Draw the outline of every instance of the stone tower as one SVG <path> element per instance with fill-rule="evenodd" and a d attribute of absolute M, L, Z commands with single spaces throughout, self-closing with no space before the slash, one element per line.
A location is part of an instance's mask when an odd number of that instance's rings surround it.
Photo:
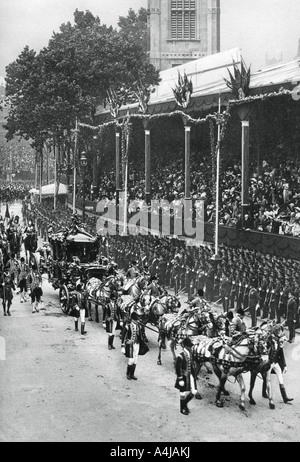
<path fill-rule="evenodd" d="M 150 63 L 160 70 L 167 69 L 220 51 L 220 0 L 148 0 L 149 55 Z"/>

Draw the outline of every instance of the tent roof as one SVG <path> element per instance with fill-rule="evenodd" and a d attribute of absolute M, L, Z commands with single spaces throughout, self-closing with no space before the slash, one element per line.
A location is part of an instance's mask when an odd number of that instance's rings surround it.
<path fill-rule="evenodd" d="M 182 76 L 184 72 L 191 79 L 193 84 L 193 92 L 188 112 L 204 110 L 207 110 L 218 106 L 219 94 L 221 97 L 221 101 L 224 106 L 233 96 L 226 84 L 223 78 L 229 78 L 228 70 L 233 71 L 233 62 L 240 64 L 243 59 L 239 48 L 235 48 L 192 61 L 160 72 L 161 81 L 156 88 L 155 92 L 151 94 L 148 106 L 149 114 L 155 114 L 174 111 L 177 107 L 172 88 L 174 88 L 178 78 L 178 70 Z M 285 63 L 281 63 L 266 67 L 258 71 L 251 74 L 250 88 L 251 94 L 258 94 L 263 93 L 268 89 L 276 87 L 296 85 L 300 78 L 300 58 Z M 138 113 L 138 104 L 136 103 L 121 108 L 119 114 L 121 117 L 126 115 L 127 111 L 134 113 Z M 101 122 L 111 120 L 110 111 L 99 107 L 98 115 Z"/>
<path fill-rule="evenodd" d="M 41 195 L 44 196 L 52 196 L 54 195 L 55 187 L 55 183 L 47 185 L 41 187 Z M 68 194 L 68 190 L 67 186 L 61 183 L 59 185 L 58 195 L 66 195 Z M 28 192 L 35 194 L 39 194 L 40 193 L 39 189 L 33 188 Z"/>

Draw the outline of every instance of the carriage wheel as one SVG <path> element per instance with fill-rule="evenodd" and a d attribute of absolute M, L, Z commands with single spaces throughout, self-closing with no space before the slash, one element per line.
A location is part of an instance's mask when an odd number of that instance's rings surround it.
<path fill-rule="evenodd" d="M 62 310 L 65 314 L 68 314 L 69 309 L 69 305 L 70 299 L 69 292 L 65 284 L 60 287 L 59 294 L 60 305 Z"/>

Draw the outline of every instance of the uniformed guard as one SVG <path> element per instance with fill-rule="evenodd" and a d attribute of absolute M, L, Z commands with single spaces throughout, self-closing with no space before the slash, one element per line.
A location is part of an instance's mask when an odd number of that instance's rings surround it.
<path fill-rule="evenodd" d="M 122 351 L 128 359 L 127 372 L 127 380 L 137 380 L 135 373 L 137 363 L 137 359 L 140 351 L 140 345 L 141 341 L 144 341 L 143 330 L 138 322 L 138 315 L 136 311 L 132 311 L 130 322 L 126 324 L 123 330 L 121 342 L 122 346 Z"/>
<path fill-rule="evenodd" d="M 76 290 L 72 292 L 73 306 L 73 312 L 75 324 L 75 331 L 78 331 L 78 320 L 80 317 L 81 327 L 81 335 L 85 335 L 87 333 L 85 330 L 85 316 L 86 312 L 84 300 L 83 289 L 84 289 L 82 281 L 78 281 L 76 285 Z"/>
<path fill-rule="evenodd" d="M 106 307 L 106 331 L 108 334 L 108 349 L 110 350 L 115 349 L 114 345 L 113 344 L 115 335 L 115 331 L 117 326 L 118 321 L 117 304 L 117 296 L 114 292 L 110 296 L 110 300 Z"/>
<path fill-rule="evenodd" d="M 248 308 L 249 308 L 251 319 L 251 327 L 256 327 L 257 321 L 257 312 L 259 305 L 260 300 L 259 293 L 257 289 L 257 280 L 252 278 L 251 282 L 251 286 L 249 292 Z"/>
<path fill-rule="evenodd" d="M 193 344 L 190 338 L 186 337 L 181 343 L 183 350 L 177 357 L 175 367 L 176 377 L 177 375 L 174 387 L 180 391 L 180 412 L 185 415 L 189 415 L 190 411 L 187 405 L 197 394 L 200 400 L 201 396 L 197 393 L 196 384 L 196 375 L 191 355 L 191 351 Z"/>

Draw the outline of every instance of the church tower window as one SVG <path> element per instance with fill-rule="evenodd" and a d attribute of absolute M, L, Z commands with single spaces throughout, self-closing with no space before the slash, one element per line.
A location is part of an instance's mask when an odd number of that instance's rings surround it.
<path fill-rule="evenodd" d="M 196 39 L 196 0 L 171 0 L 171 39 L 182 39 L 187 40 Z"/>

